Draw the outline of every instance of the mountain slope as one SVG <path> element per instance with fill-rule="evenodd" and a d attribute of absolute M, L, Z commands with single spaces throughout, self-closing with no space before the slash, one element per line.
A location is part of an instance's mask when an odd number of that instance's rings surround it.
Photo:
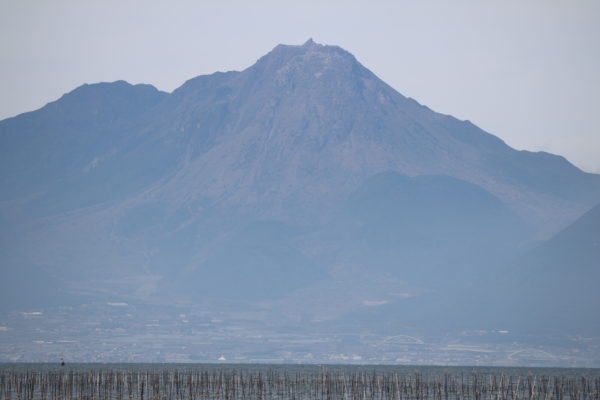
<path fill-rule="evenodd" d="M 91 172 L 116 147 L 123 146 L 137 118 L 167 95 L 148 85 L 138 85 L 134 86 L 122 81 L 82 86 L 37 111 L 23 114 L 0 122 L 0 147 L 1 151 L 0 164 L 2 171 L 3 200 L 13 198 L 20 195 L 24 196 L 47 189 L 58 182 L 71 179 L 79 174 Z"/>
<path fill-rule="evenodd" d="M 16 282 L 24 282 L 22 270 L 33 276 L 52 276 L 63 292 L 110 298 L 131 298 L 146 301 L 200 301 L 213 298 L 258 304 L 269 310 L 317 298 L 324 304 L 333 299 L 319 290 L 371 293 L 398 284 L 404 294 L 444 293 L 444 282 L 464 283 L 465 290 L 474 285 L 473 274 L 502 267 L 500 261 L 514 255 L 520 244 L 556 231 L 600 201 L 600 176 L 582 172 L 560 156 L 514 150 L 494 136 L 467 122 L 433 111 L 389 87 L 342 48 L 308 42 L 301 46 L 278 46 L 244 71 L 212 74 L 193 78 L 169 95 L 148 86 L 121 82 L 83 86 L 37 111 L 0 122 L 0 182 L 3 188 L 0 200 L 2 263 Z"/>
<path fill-rule="evenodd" d="M 527 229 L 523 221 L 494 196 L 477 186 L 448 176 L 423 175 L 411 178 L 392 172 L 386 172 L 371 177 L 350 197 L 348 205 L 348 218 L 357 218 L 360 223 L 355 236 L 344 250 L 349 263 L 353 260 L 398 274 L 394 269 L 403 268 L 399 275 L 405 279 L 409 277 L 423 284 L 440 288 L 452 280 L 454 286 L 460 285 L 460 281 L 455 282 L 455 278 L 484 274 L 497 265 L 505 255 L 514 253 L 527 234 Z"/>
<path fill-rule="evenodd" d="M 409 176 L 423 174 L 446 174 L 480 185 L 501 199 L 545 233 L 571 221 L 600 199 L 600 177 L 584 173 L 560 157 L 544 153 L 519 152 L 508 147 L 500 140 L 469 123 L 436 113 L 393 90 L 356 61 L 352 55 L 337 47 L 319 45 L 309 41 L 304 46 L 279 46 L 251 67 L 239 73 L 217 74 L 193 79 L 174 92 L 160 107 L 152 132 L 180 149 L 182 166 L 176 177 L 164 187 L 157 188 L 155 196 L 178 204 L 202 197 L 238 207 L 269 209 L 268 215 L 288 219 L 291 207 L 303 216 L 326 204 L 333 205 L 370 176 L 390 169 Z"/>
<path fill-rule="evenodd" d="M 568 330 L 572 333 L 596 333 L 600 328 L 600 319 L 597 312 L 597 306 L 600 302 L 600 294 L 596 283 L 600 281 L 600 205 L 597 205 L 555 236 L 529 251 L 518 259 L 514 268 L 512 281 L 506 284 L 512 285 L 513 299 L 512 307 L 520 309 L 523 316 L 522 325 L 533 331 L 541 329 L 552 331 Z"/>
<path fill-rule="evenodd" d="M 567 273 L 566 269 L 571 269 L 571 273 L 582 276 L 600 273 L 600 204 L 592 208 L 570 225 L 552 238 L 533 250 L 529 257 L 536 260 L 535 264 L 540 266 L 547 273 Z"/>

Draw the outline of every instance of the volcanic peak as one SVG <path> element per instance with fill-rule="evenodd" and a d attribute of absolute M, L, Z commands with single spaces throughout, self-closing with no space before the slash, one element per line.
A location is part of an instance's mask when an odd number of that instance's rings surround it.
<path fill-rule="evenodd" d="M 353 55 L 338 46 L 325 45 L 319 44 L 310 39 L 302 45 L 289 45 L 279 44 L 272 51 L 260 58 L 254 66 L 250 67 L 252 69 L 260 69 L 266 72 L 278 74 L 287 71 L 297 71 L 306 70 L 318 76 L 328 71 L 340 71 L 338 72 L 353 70 L 357 67 L 364 69 L 358 62 Z"/>

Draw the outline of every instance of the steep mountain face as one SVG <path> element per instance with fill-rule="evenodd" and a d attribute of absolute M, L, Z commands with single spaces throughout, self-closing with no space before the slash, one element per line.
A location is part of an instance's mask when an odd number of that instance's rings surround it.
<path fill-rule="evenodd" d="M 244 208 L 270 209 L 267 213 L 288 219 L 292 207 L 312 213 L 316 205 L 334 204 L 373 174 L 390 170 L 411 176 L 423 174 L 446 174 L 477 184 L 494 194 L 531 222 L 541 227 L 567 224 L 600 199 L 600 177 L 583 173 L 560 157 L 544 153 L 518 152 L 469 123 L 436 113 L 393 90 L 356 61 L 352 55 L 337 47 L 319 45 L 310 41 L 301 46 L 278 46 L 247 70 L 193 78 L 169 96 L 143 84 L 130 88 L 124 82 L 84 86 L 38 111 L 2 122 L 3 179 L 30 185 L 29 193 L 38 191 L 44 181 L 48 186 L 82 172 L 97 172 L 106 169 L 107 180 L 113 180 L 132 169 L 153 169 L 177 172 L 168 181 L 152 188 L 150 196 L 180 205 L 203 199 Z M 165 176 L 120 178 L 131 196 L 134 182 L 152 183 Z M 10 196 L 21 192 L 11 188 L 3 193 Z M 86 176 L 85 187 L 94 183 L 93 177 Z M 120 175 L 110 168 L 118 164 Z M 29 158 L 18 151 L 30 151 Z"/>
<path fill-rule="evenodd" d="M 500 269 L 522 244 L 566 225 L 600 200 L 600 176 L 582 172 L 558 155 L 517 151 L 467 121 L 440 114 L 393 90 L 341 48 L 308 42 L 301 46 L 279 46 L 244 71 L 221 73 L 193 78 L 169 95 L 146 85 L 132 86 L 124 82 L 82 86 L 42 109 L 0 122 L 0 207 L 2 263 L 10 273 L 5 285 L 40 294 L 39 303 L 58 294 L 34 290 L 52 277 L 59 293 L 169 301 L 184 299 L 198 302 L 208 298 L 263 305 L 269 310 L 293 310 L 299 318 L 308 312 L 333 321 L 364 303 L 373 294 L 386 296 L 387 307 L 404 306 L 403 298 L 418 302 L 433 292 L 438 300 L 485 281 L 487 271 Z"/>
<path fill-rule="evenodd" d="M 517 152 L 497 138 L 482 131 L 470 123 L 436 113 L 393 90 L 356 61 L 353 56 L 339 48 L 307 42 L 304 46 L 279 46 L 245 71 L 199 77 L 189 81 L 157 107 L 150 131 L 185 155 L 179 161 L 182 165 L 176 176 L 166 185 L 158 188 L 152 195 L 181 205 L 200 198 L 251 209 L 259 208 L 268 215 L 288 219 L 292 208 L 303 217 L 326 204 L 331 206 L 353 190 L 367 178 L 379 172 L 393 170 L 410 176 L 424 174 L 446 174 L 480 185 L 507 203 L 518 213 L 545 232 L 570 222 L 600 198 L 600 180 L 597 175 L 585 174 L 560 157 L 544 153 Z"/>

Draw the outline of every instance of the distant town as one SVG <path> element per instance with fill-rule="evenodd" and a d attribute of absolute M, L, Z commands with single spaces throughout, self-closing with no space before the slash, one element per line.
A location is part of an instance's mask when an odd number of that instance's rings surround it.
<path fill-rule="evenodd" d="M 396 335 L 370 334 L 351 334 L 309 331 L 301 332 L 283 327 L 274 327 L 243 315 L 205 312 L 198 308 L 182 307 L 150 307 L 146 305 L 131 305 L 121 302 L 108 302 L 71 307 L 13 312 L 0 314 L 0 362 L 58 362 L 63 356 L 66 362 L 95 362 L 104 363 L 119 362 L 142 363 L 146 362 L 189 363 L 320 363 L 345 364 L 459 365 L 600 367 L 600 337 L 570 337 L 571 346 L 565 347 L 565 341 L 550 337 L 535 339 L 536 345 L 528 344 L 527 337 L 517 338 L 509 331 L 467 331 L 436 338 L 417 337 L 400 332 Z"/>

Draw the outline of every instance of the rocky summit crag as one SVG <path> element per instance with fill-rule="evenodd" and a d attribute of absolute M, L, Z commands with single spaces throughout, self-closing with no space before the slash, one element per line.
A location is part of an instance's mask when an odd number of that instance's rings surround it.
<path fill-rule="evenodd" d="M 555 247 L 537 243 L 552 236 L 600 202 L 600 175 L 585 173 L 560 156 L 539 152 L 518 151 L 471 123 L 438 113 L 391 88 L 340 47 L 320 45 L 311 40 L 300 46 L 279 45 L 248 69 L 195 77 L 171 93 L 160 92 L 150 85 L 131 85 L 122 81 L 82 86 L 40 109 L 0 121 L 0 262 L 3 276 L 2 307 L 8 309 L 45 305 L 77 304 L 100 299 L 162 303 L 192 302 L 206 307 L 261 310 L 261 318 L 286 320 L 289 324 L 318 320 L 327 329 L 353 329 L 357 326 L 436 329 L 491 326 L 497 322 L 484 309 L 501 309 L 504 326 L 522 323 L 522 315 L 504 305 L 502 291 L 530 273 L 522 260 Z M 587 259 L 585 269 L 600 267 Z M 474 296 L 488 299 L 473 305 Z M 578 260 L 563 253 L 565 262 Z M 590 326 L 598 327 L 598 316 Z"/>

